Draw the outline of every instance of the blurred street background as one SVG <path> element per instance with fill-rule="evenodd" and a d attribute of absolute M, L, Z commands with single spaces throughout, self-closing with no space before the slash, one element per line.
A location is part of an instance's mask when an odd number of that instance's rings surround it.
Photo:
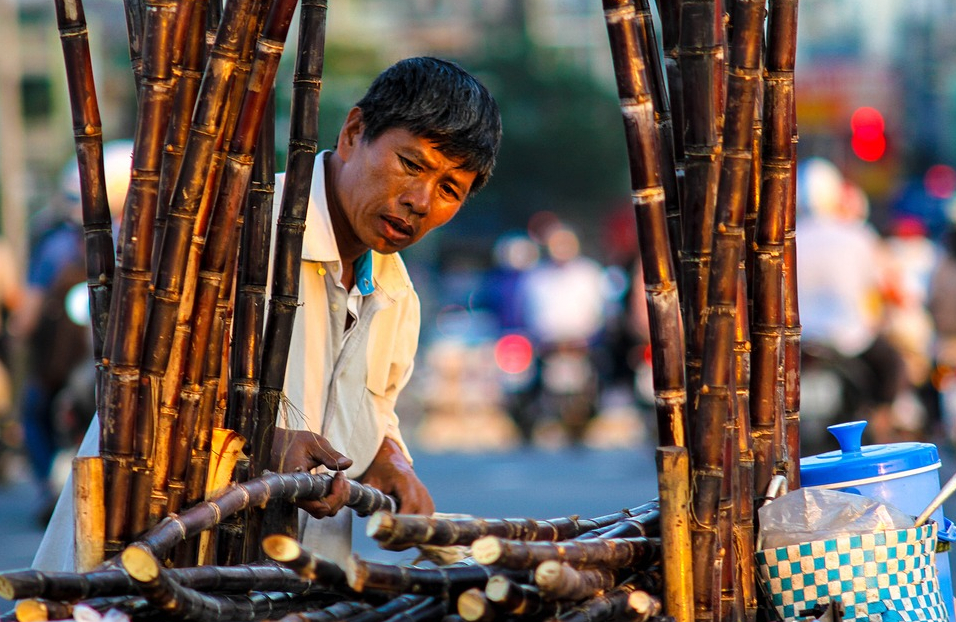
<path fill-rule="evenodd" d="M 485 80 L 501 105 L 505 136 L 495 176 L 452 222 L 404 255 L 423 303 L 423 331 L 415 375 L 400 404 L 403 429 L 441 511 L 497 516 L 597 515 L 636 505 L 655 496 L 654 427 L 646 319 L 620 112 L 601 5 L 593 0 L 353 0 L 330 3 L 319 144 L 329 146 L 347 110 L 378 71 L 402 57 L 426 53 L 458 61 Z M 801 0 L 796 81 L 799 131 L 798 242 L 801 317 L 804 340 L 802 411 L 805 455 L 836 448 L 824 428 L 841 420 L 868 419 L 866 442 L 929 441 L 940 446 L 943 479 L 955 470 L 952 445 L 956 435 L 956 60 L 956 4 L 947 1 Z M 28 565 L 76 441 L 92 411 L 92 370 L 86 329 L 69 292 L 81 280 L 75 163 L 62 53 L 49 0 L 3 0 L 0 4 L 0 116 L 0 363 L 0 526 L 0 570 Z M 116 0 L 85 2 L 105 140 L 128 153 L 136 108 L 123 13 Z M 282 169 L 296 35 L 292 31 L 277 85 L 277 142 Z M 128 162 L 119 157 L 107 181 L 120 194 L 128 181 Z"/>

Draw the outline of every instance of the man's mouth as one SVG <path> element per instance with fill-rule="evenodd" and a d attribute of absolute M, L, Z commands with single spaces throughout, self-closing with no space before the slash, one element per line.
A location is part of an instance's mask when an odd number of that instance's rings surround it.
<path fill-rule="evenodd" d="M 403 219 L 391 216 L 383 216 L 383 219 L 389 228 L 401 237 L 411 237 L 414 233 L 414 227 Z"/>

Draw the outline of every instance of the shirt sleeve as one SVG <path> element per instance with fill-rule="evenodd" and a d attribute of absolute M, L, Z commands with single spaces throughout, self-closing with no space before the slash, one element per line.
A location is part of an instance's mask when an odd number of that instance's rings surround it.
<path fill-rule="evenodd" d="M 370 387 L 383 398 L 375 401 L 381 429 L 384 429 L 384 436 L 393 440 L 399 445 L 408 460 L 413 461 L 401 432 L 399 418 L 395 408 L 400 393 L 407 385 L 413 372 L 420 331 L 420 302 L 416 293 L 410 289 L 408 295 L 397 301 L 394 306 L 379 313 L 369 342 L 370 378 Z M 388 356 L 387 361 L 382 359 L 383 354 Z M 377 373 L 371 367 L 378 367 Z M 379 375 L 375 380 L 372 375 Z"/>

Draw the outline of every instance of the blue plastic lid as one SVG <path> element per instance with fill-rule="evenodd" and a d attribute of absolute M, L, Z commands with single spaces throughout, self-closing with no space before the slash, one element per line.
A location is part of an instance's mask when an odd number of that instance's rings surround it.
<path fill-rule="evenodd" d="M 836 437 L 841 449 L 803 458 L 800 462 L 801 486 L 818 486 L 878 477 L 933 466 L 940 464 L 938 451 L 935 445 L 929 443 L 907 442 L 861 446 L 863 430 L 867 424 L 866 420 L 828 426 L 828 430 Z"/>

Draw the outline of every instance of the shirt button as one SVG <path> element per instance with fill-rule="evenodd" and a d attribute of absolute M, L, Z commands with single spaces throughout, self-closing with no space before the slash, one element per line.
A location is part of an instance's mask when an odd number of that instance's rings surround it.
<path fill-rule="evenodd" d="M 332 311 L 337 312 L 339 309 L 339 305 L 336 303 L 332 303 L 331 306 Z"/>
<path fill-rule="evenodd" d="M 326 273 L 326 271 L 324 267 L 320 266 L 318 269 L 318 274 L 324 276 Z"/>

